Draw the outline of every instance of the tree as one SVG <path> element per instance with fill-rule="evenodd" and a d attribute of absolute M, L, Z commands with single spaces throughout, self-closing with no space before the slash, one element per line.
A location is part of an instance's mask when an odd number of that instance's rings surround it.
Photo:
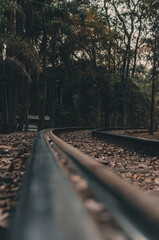
<path fill-rule="evenodd" d="M 14 129 L 16 126 L 16 116 L 20 116 L 19 125 L 19 130 L 22 130 L 24 123 L 28 129 L 28 113 L 35 114 L 39 114 L 39 130 L 47 127 L 45 123 L 45 115 L 50 115 L 50 127 L 68 125 L 105 125 L 106 127 L 115 126 L 134 126 L 134 122 L 139 126 L 144 122 L 145 127 L 148 121 L 147 116 L 147 112 L 140 102 L 145 101 L 145 106 L 149 107 L 149 93 L 142 90 L 147 84 L 148 75 L 149 71 L 146 68 L 140 68 L 141 63 L 149 61 L 141 57 L 145 56 L 144 49 L 150 52 L 152 67 L 152 78 L 157 79 L 158 53 L 157 47 L 158 41 L 158 34 L 156 30 L 156 41 L 152 33 L 152 20 L 147 13 L 152 12 L 154 0 L 150 3 L 145 0 L 116 1 L 118 0 L 104 1 L 104 8 L 102 8 L 103 1 L 75 0 L 70 1 L 60 0 L 62 1 L 51 0 L 29 1 L 25 0 L 7 1 L 1 0 L 0 11 L 1 11 L 0 20 L 1 37 L 0 44 L 0 77 L 0 81 L 5 82 L 0 88 L 1 93 L 3 90 L 2 104 L 0 112 L 3 113 L 3 123 L 7 122 Z M 143 36 L 148 32 L 146 42 Z M 140 112 L 146 112 L 145 119 Z M 141 69 L 143 69 L 146 77 L 143 77 Z M 139 124 L 135 121 L 139 115 Z M 135 95 L 139 100 L 134 100 Z M 154 20 L 156 14 L 152 14 Z M 12 75 L 12 79 L 8 75 Z"/>
<path fill-rule="evenodd" d="M 104 5 L 106 13 L 107 21 L 110 28 L 114 28 L 114 26 L 118 26 L 116 30 L 121 32 L 122 36 L 121 43 L 121 48 L 122 64 L 121 71 L 122 93 L 122 105 L 123 109 L 122 113 L 123 117 L 123 126 L 127 127 L 127 121 L 128 103 L 130 95 L 132 82 L 133 82 L 135 72 L 137 57 L 137 52 L 139 47 L 141 34 L 142 33 L 143 23 L 144 12 L 145 8 L 144 3 L 138 0 L 134 1 L 117 1 L 113 0 L 111 1 L 104 1 Z M 110 12 L 114 15 L 113 19 L 109 17 Z M 119 29 L 119 26 L 122 26 L 122 28 Z"/>
<path fill-rule="evenodd" d="M 1 66 L 2 76 L 5 75 L 5 80 L 3 88 L 5 93 L 5 100 L 2 104 L 2 124 L 8 124 L 8 128 L 13 131 L 16 127 L 16 116 L 18 109 L 17 110 L 18 104 L 18 89 L 23 81 L 20 81 L 20 78 L 24 79 L 25 82 L 31 82 L 31 73 L 28 67 L 31 66 L 30 69 L 39 69 L 38 64 L 37 55 L 35 50 L 31 44 L 24 38 L 23 33 L 23 20 L 20 25 L 19 22 L 24 16 L 21 4 L 23 4 L 23 1 L 13 2 L 15 1 L 10 1 L 6 2 L 1 0 L 1 11 L 0 26 L 2 30 L 1 33 L 1 43 L 0 43 L 2 51 L 1 52 Z"/>

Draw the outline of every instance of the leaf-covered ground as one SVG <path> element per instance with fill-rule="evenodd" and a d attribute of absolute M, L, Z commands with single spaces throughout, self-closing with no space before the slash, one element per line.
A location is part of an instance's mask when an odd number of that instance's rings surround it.
<path fill-rule="evenodd" d="M 0 134 L 0 235 L 1 237 L 4 228 L 8 226 L 8 221 L 10 214 L 11 211 L 14 207 L 16 203 L 17 195 L 19 191 L 22 182 L 22 178 L 25 172 L 26 164 L 28 158 L 35 134 L 30 132 L 26 133 L 22 132 L 24 133 L 15 133 L 4 135 Z"/>

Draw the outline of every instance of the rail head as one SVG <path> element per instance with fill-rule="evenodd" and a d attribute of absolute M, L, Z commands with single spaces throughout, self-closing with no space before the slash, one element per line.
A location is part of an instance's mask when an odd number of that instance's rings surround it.
<path fill-rule="evenodd" d="M 136 189 L 130 184 L 126 182 L 106 167 L 96 162 L 90 157 L 86 154 L 82 153 L 70 145 L 66 143 L 54 134 L 55 130 L 50 130 L 49 134 L 53 142 L 70 158 L 71 158 L 80 170 L 85 176 L 90 184 L 92 188 L 94 188 L 98 195 L 98 197 L 105 201 L 106 205 L 110 205 L 110 209 L 115 215 L 114 211 L 116 211 L 119 219 L 123 218 L 123 222 L 124 228 L 128 228 L 132 239 L 140 239 L 138 235 L 146 237 L 141 239 L 159 239 L 159 209 L 157 207 L 159 200 L 148 195 Z M 115 202 L 118 206 L 114 206 L 113 201 Z M 112 202 L 108 200 L 113 198 Z M 125 220 L 127 222 L 125 225 Z"/>
<path fill-rule="evenodd" d="M 76 194 L 71 184 L 61 169 L 52 151 L 45 138 L 45 131 L 40 131 L 34 141 L 30 158 L 28 162 L 27 169 L 20 195 L 17 208 L 14 216 L 13 216 L 8 238 L 10 240 L 48 240 L 52 239 L 57 240 L 98 240 L 102 238 L 96 226 L 86 211 L 82 203 Z"/>

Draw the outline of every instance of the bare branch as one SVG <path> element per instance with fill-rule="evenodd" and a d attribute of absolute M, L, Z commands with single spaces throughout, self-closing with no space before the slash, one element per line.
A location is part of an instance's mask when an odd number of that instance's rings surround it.
<path fill-rule="evenodd" d="M 124 31 L 127 37 L 129 38 L 129 34 L 126 27 L 124 20 L 121 16 L 115 4 L 114 0 L 113 1 L 113 3 L 112 4 L 118 17 L 122 24 L 124 29 Z"/>

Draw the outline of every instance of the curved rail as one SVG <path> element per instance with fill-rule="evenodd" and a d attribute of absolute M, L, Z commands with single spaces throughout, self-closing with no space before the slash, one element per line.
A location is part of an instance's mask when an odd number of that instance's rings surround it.
<path fill-rule="evenodd" d="M 95 162 L 91 158 L 77 150 L 57 137 L 51 130 L 50 132 L 50 136 L 53 141 L 63 152 L 69 156 L 90 184 L 91 188 L 96 194 L 98 197 L 106 206 L 118 221 L 130 237 L 135 240 L 146 239 L 156 240 L 159 239 L 159 208 L 157 208 L 158 200 L 154 199 L 139 191 L 133 188 L 132 185 L 127 183 L 120 178 L 105 167 Z"/>
<path fill-rule="evenodd" d="M 45 131 L 41 131 L 37 136 L 34 142 L 30 159 L 29 158 L 28 166 L 17 210 L 11 227 L 9 239 L 12 240 L 74 240 L 97 240 L 102 239 L 96 227 L 88 215 L 69 181 L 62 171 L 56 158 L 46 140 L 45 135 Z M 129 184 L 124 181 L 105 167 L 95 162 L 91 158 L 77 150 L 60 139 L 50 129 L 47 133 L 57 147 L 67 155 L 75 164 L 79 170 L 87 180 L 92 190 L 97 196 L 107 207 L 127 233 L 132 240 L 155 240 L 159 239 L 159 210 L 157 207 L 158 201 L 136 190 Z M 54 132 L 61 131 L 56 129 Z"/>
<path fill-rule="evenodd" d="M 157 140 L 147 139 L 139 137 L 130 136 L 121 134 L 112 133 L 112 131 L 110 134 L 109 130 L 132 130 L 134 129 L 118 128 L 112 128 L 110 129 L 100 129 L 94 130 L 92 131 L 92 135 L 98 138 L 100 138 L 110 143 L 113 143 L 118 145 L 124 147 L 136 150 L 137 151 L 143 151 L 150 155 L 159 155 L 159 141 Z M 145 132 L 143 128 L 142 132 Z"/>

